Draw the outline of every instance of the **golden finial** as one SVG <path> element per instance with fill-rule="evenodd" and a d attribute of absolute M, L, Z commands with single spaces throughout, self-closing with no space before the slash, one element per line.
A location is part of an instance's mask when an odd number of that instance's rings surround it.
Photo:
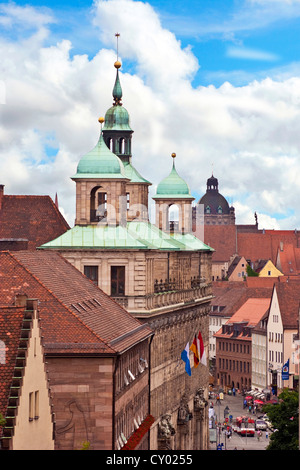
<path fill-rule="evenodd" d="M 100 123 L 101 127 L 101 134 L 102 132 L 102 126 L 105 120 L 103 117 L 99 117 L 98 122 Z"/>
<path fill-rule="evenodd" d="M 172 153 L 171 155 L 173 159 L 176 157 L 176 153 Z"/>

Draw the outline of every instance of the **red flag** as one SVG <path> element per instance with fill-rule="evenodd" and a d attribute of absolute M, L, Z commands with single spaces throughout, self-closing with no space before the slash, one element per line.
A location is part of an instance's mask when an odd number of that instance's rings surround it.
<path fill-rule="evenodd" d="M 190 348 L 190 349 L 194 354 L 194 367 L 197 368 L 199 364 L 199 360 L 200 356 L 199 355 L 199 351 L 197 343 L 198 342 L 196 336 L 196 334 L 193 341 L 193 342 Z"/>
<path fill-rule="evenodd" d="M 203 365 L 207 365 L 205 350 L 204 345 L 203 339 L 200 331 L 199 331 L 197 340 L 198 340 L 199 357 L 200 361 Z"/>

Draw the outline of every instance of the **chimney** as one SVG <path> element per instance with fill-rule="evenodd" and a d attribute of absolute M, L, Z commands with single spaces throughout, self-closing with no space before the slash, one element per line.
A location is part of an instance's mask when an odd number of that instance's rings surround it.
<path fill-rule="evenodd" d="M 0 184 L 0 211 L 2 207 L 2 203 L 4 194 L 4 187 L 5 185 Z"/>

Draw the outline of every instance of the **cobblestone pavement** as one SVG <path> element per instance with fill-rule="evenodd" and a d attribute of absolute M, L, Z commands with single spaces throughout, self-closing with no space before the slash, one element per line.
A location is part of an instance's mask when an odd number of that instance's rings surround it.
<path fill-rule="evenodd" d="M 257 440 L 257 433 L 254 437 L 246 436 L 248 437 L 241 436 L 235 432 L 232 433 L 232 437 L 229 440 L 224 433 L 220 432 L 220 443 L 223 444 L 222 450 L 265 450 L 269 443 L 270 429 L 266 432 L 262 431 L 261 439 Z M 233 415 L 233 419 L 239 416 L 252 416 L 255 420 L 256 415 L 249 415 L 249 412 L 243 408 L 243 403 L 244 397 L 241 395 L 232 396 L 224 394 L 224 399 L 220 400 L 220 404 L 216 403 L 216 399 L 210 399 L 210 403 L 213 403 L 213 405 L 218 421 L 220 416 L 220 423 L 224 422 L 224 410 L 227 405 L 229 409 L 229 415 Z M 217 438 L 217 442 L 210 442 L 210 450 L 217 450 L 217 444 L 219 444 L 219 435 Z M 257 411 L 257 416 L 259 416 L 263 413 Z"/>

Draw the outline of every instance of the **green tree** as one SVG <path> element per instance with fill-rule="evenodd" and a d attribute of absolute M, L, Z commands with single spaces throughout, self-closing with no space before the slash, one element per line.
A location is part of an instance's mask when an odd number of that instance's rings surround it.
<path fill-rule="evenodd" d="M 298 450 L 299 443 L 298 434 L 299 419 L 298 408 L 299 403 L 298 392 L 287 389 L 284 389 L 282 393 L 278 396 L 279 400 L 278 404 L 264 406 L 264 412 L 266 412 L 275 430 L 270 437 L 270 443 L 266 450 Z"/>
<path fill-rule="evenodd" d="M 247 276 L 250 277 L 255 277 L 259 276 L 259 274 L 253 270 L 249 264 L 248 264 L 246 268 L 247 272 Z"/>

